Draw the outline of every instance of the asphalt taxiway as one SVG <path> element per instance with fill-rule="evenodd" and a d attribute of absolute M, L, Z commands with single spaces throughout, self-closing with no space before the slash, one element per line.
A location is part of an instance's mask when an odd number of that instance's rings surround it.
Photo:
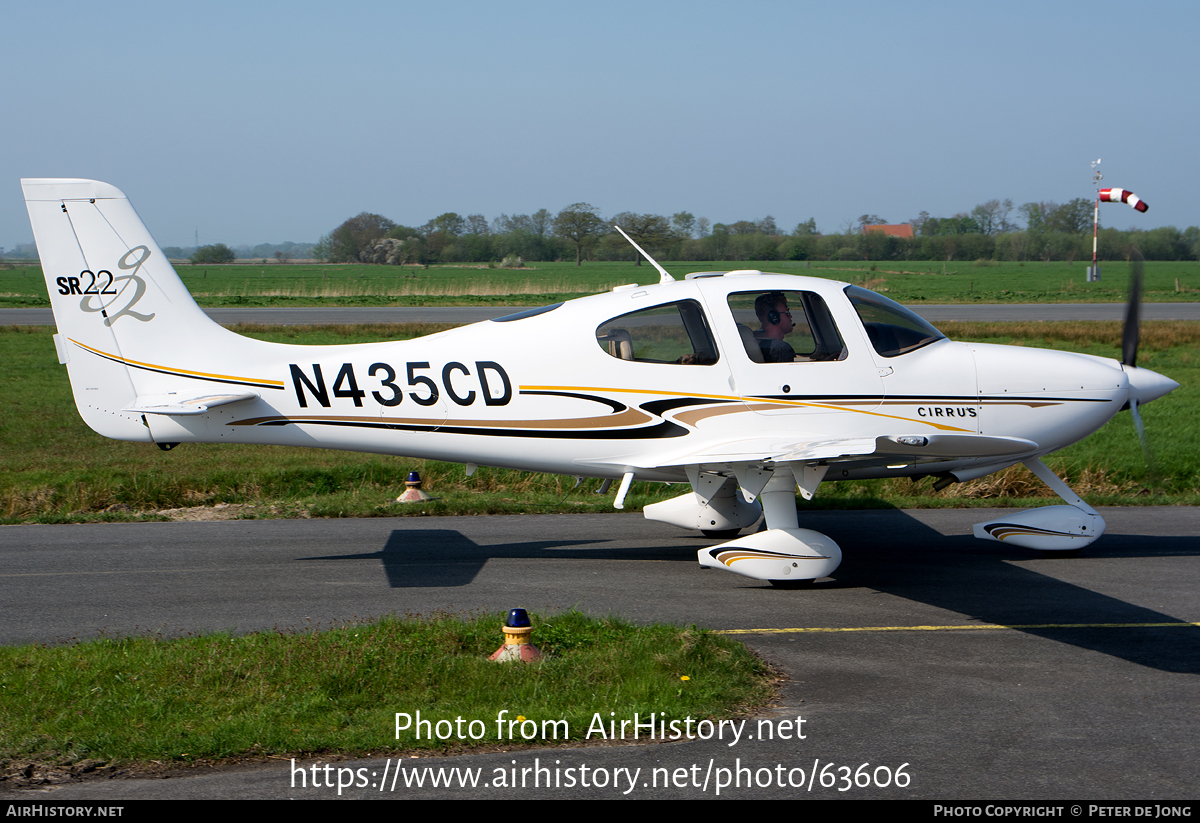
<path fill-rule="evenodd" d="M 1108 533 L 1078 558 L 1054 558 L 969 536 L 970 524 L 995 516 L 994 509 L 802 513 L 803 524 L 835 537 L 846 557 L 836 574 L 806 590 L 784 590 L 697 565 L 695 551 L 713 541 L 625 514 L 23 526 L 0 527 L 0 642 L 57 642 L 104 633 L 234 631 L 333 623 L 392 612 L 572 608 L 644 621 L 674 621 L 733 633 L 787 673 L 778 707 L 750 723 L 745 737 L 606 747 L 540 749 L 407 761 L 397 783 L 396 762 L 380 759 L 337 763 L 313 788 L 311 764 L 277 764 L 167 780 L 93 781 L 62 786 L 41 797 L 56 802 L 74 799 L 337 797 L 323 781 L 343 769 L 365 784 L 342 790 L 341 797 L 487 798 L 618 797 L 713 798 L 722 779 L 721 797 L 1176 800 L 1194 798 L 1200 763 L 1195 707 L 1200 703 L 1200 604 L 1200 511 L 1193 508 L 1105 508 Z M 425 767 L 451 769 L 476 787 L 431 787 Z M 804 739 L 755 736 L 803 716 Z M 903 766 L 908 785 L 877 785 Z M 393 730 L 379 729 L 381 751 Z"/>

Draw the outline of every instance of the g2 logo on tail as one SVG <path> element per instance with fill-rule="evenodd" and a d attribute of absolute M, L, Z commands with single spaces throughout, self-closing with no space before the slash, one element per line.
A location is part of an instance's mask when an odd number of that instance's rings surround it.
<path fill-rule="evenodd" d="M 118 268 L 131 273 L 115 276 L 107 270 L 101 270 L 97 273 L 84 269 L 78 277 L 57 277 L 58 291 L 61 295 L 81 294 L 80 310 L 91 313 L 105 311 L 104 324 L 111 327 L 114 321 L 122 316 L 129 316 L 144 323 L 154 319 L 155 313 L 145 314 L 132 311 L 133 307 L 141 300 L 146 291 L 146 283 L 136 272 L 152 254 L 144 244 L 128 250 L 118 262 Z M 132 287 L 132 294 L 123 307 L 112 313 L 107 311 L 124 295 L 129 294 Z M 92 305 L 92 296 L 100 297 L 99 305 Z M 131 257 L 139 252 L 139 256 L 131 261 Z M 83 286 L 84 278 L 88 278 L 87 286 Z M 112 299 L 104 301 L 110 295 Z"/>

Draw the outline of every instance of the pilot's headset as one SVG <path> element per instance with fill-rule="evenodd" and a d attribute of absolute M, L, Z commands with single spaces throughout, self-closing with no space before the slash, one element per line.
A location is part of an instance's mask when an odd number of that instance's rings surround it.
<path fill-rule="evenodd" d="M 765 318 L 766 322 L 772 325 L 778 325 L 782 318 L 780 312 L 775 308 L 778 303 L 786 303 L 786 299 L 782 292 L 776 291 L 759 296 L 756 300 L 755 310 L 757 315 L 761 318 Z"/>

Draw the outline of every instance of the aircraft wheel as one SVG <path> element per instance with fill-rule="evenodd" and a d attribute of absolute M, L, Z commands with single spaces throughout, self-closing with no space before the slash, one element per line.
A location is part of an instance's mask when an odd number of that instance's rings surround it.
<path fill-rule="evenodd" d="M 737 536 L 741 531 L 741 529 L 714 530 L 702 530 L 701 531 L 705 537 L 716 539 L 731 539 Z"/>
<path fill-rule="evenodd" d="M 815 584 L 815 579 L 802 579 L 796 580 L 778 579 L 769 581 L 773 587 L 781 589 L 799 589 L 810 588 Z"/>

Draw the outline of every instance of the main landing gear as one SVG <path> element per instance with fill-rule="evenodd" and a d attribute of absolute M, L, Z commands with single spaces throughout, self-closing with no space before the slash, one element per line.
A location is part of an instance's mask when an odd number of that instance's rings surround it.
<path fill-rule="evenodd" d="M 701 566 L 724 569 L 750 578 L 769 581 L 778 586 L 792 588 L 810 585 L 816 579 L 830 575 L 841 562 L 841 550 L 830 537 L 812 530 L 799 528 L 795 497 L 797 485 L 805 499 L 810 498 L 824 475 L 825 467 L 797 467 L 802 477 L 797 478 L 791 465 L 780 465 L 769 471 L 740 466 L 732 478 L 708 472 L 688 471 L 694 492 L 644 508 L 646 519 L 656 520 L 718 536 L 737 531 L 756 522 L 760 514 L 764 515 L 767 529 L 697 551 Z M 754 495 L 754 503 L 746 500 L 749 495 Z"/>

